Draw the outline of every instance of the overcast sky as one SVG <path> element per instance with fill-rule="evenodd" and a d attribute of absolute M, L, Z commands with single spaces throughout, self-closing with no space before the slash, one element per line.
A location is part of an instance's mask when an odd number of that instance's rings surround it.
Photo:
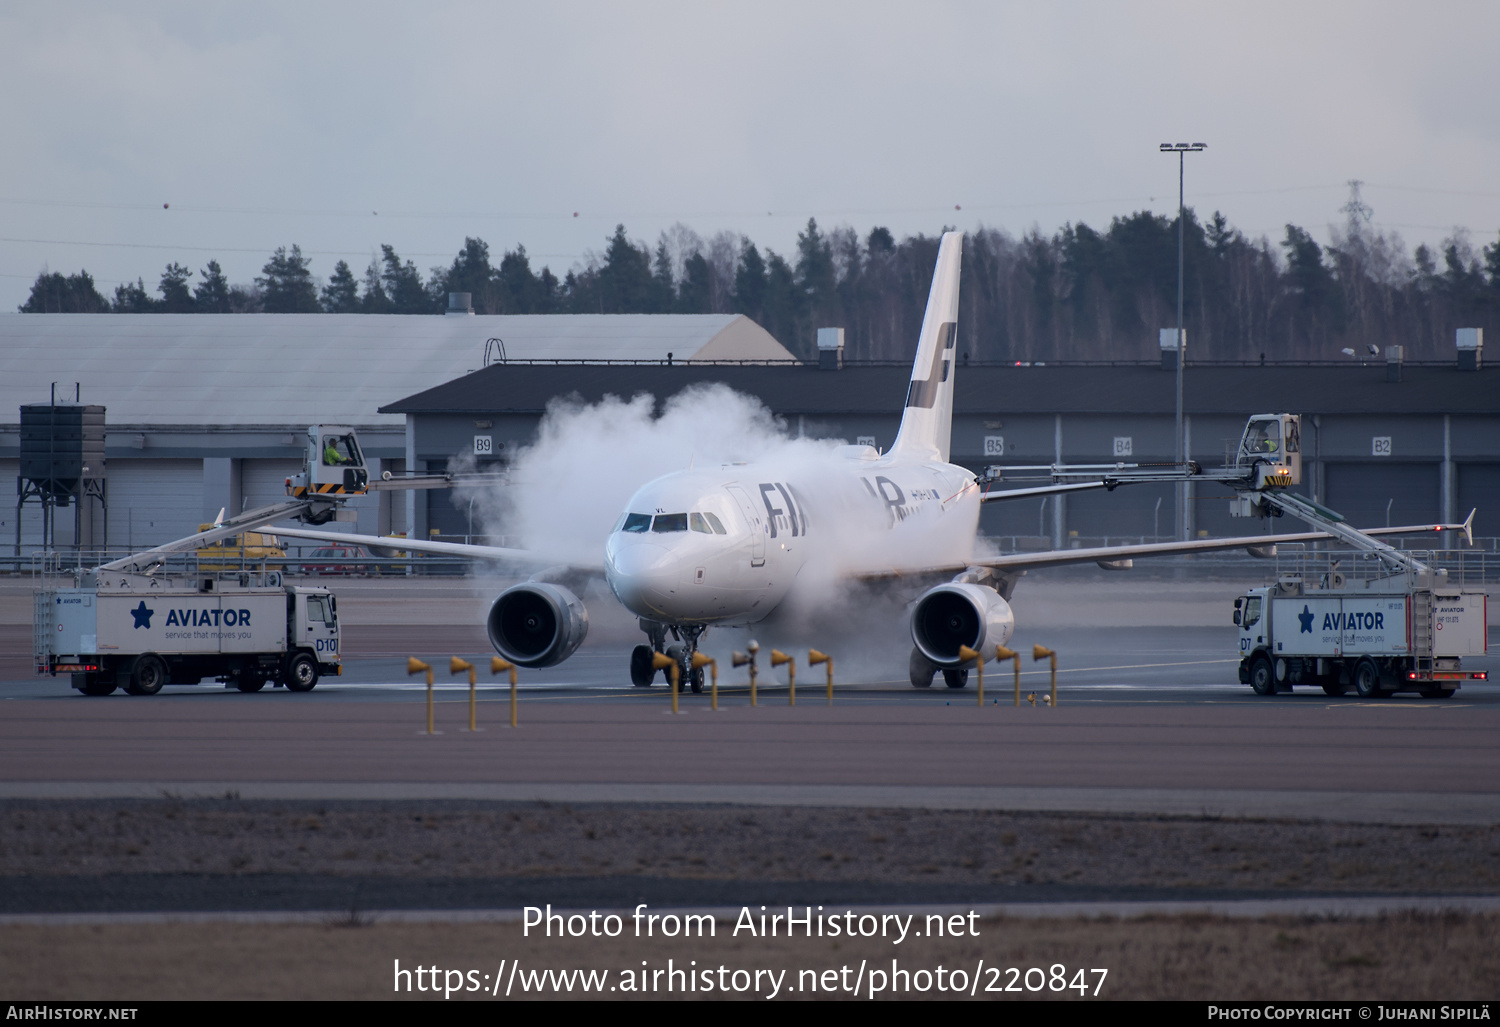
<path fill-rule="evenodd" d="M 360 272 L 383 242 L 424 268 L 450 262 L 467 234 L 485 238 L 495 256 L 519 243 L 560 274 L 601 248 L 617 221 L 645 242 L 679 220 L 705 236 L 726 228 L 785 253 L 810 215 L 825 227 L 886 225 L 899 235 L 986 224 L 1014 232 L 1176 207 L 1177 159 L 1157 152 L 1159 142 L 1207 142 L 1207 153 L 1188 157 L 1187 202 L 1205 215 L 1219 208 L 1243 231 L 1279 240 L 1289 220 L 1325 239 L 1357 177 L 1378 226 L 1399 231 L 1409 244 L 1437 242 L 1463 225 L 1478 248 L 1500 233 L 1500 96 L 1494 85 L 1500 6 L 1492 2 L 1008 3 L 446 3 L 5 2 L 0 21 L 0 311 L 23 302 L 39 269 L 92 272 L 104 293 L 141 275 L 152 292 L 168 260 L 199 268 L 216 256 L 233 282 L 250 282 L 275 246 L 300 243 L 321 280 L 341 257 Z"/>

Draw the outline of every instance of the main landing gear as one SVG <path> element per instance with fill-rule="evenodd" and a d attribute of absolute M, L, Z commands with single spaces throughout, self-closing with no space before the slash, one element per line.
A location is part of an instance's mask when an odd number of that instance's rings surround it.
<path fill-rule="evenodd" d="M 942 668 L 925 657 L 919 649 L 913 648 L 909 661 L 909 678 L 912 685 L 917 688 L 930 688 L 939 669 L 941 670 L 945 685 L 951 689 L 961 689 L 967 686 L 968 678 L 968 668 Z"/>
<path fill-rule="evenodd" d="M 655 654 L 662 653 L 677 663 L 680 686 L 697 693 L 703 692 L 704 670 L 691 668 L 692 660 L 698 649 L 699 641 L 708 628 L 705 624 L 669 625 L 642 618 L 639 623 L 649 640 L 649 644 L 638 645 L 633 649 L 630 660 L 630 674 L 634 687 L 650 687 L 655 681 L 657 672 L 653 665 Z M 667 645 L 666 640 L 669 632 L 679 644 Z M 665 679 L 670 684 L 670 677 L 665 677 L 668 672 L 663 672 Z"/>

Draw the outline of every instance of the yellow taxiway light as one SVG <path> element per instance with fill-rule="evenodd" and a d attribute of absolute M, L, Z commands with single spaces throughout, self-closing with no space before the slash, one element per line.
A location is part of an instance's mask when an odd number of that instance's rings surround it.
<path fill-rule="evenodd" d="M 815 649 L 809 649 L 808 666 L 814 666 L 820 664 L 826 664 L 827 684 L 827 702 L 830 707 L 833 703 L 834 662 L 832 657 Z"/>
<path fill-rule="evenodd" d="M 431 735 L 436 733 L 434 727 L 433 687 L 433 672 L 430 665 L 414 657 L 409 657 L 407 664 L 407 672 L 409 676 L 425 672 L 426 678 L 426 734 Z"/>
<path fill-rule="evenodd" d="M 712 709 L 718 711 L 718 703 L 717 666 L 716 660 L 707 656 L 700 652 L 694 652 L 691 663 L 693 670 L 700 670 L 706 666 L 710 668 L 711 684 L 711 695 Z"/>
<path fill-rule="evenodd" d="M 468 730 L 472 732 L 478 731 L 477 724 L 476 698 L 477 672 L 473 664 L 455 656 L 450 658 L 449 668 L 451 676 L 467 671 L 469 686 L 469 723 Z"/>
<path fill-rule="evenodd" d="M 673 714 L 679 713 L 679 669 L 676 661 L 661 653 L 654 653 L 652 663 L 653 669 L 663 669 L 668 670 L 671 684 L 671 701 Z"/>
<path fill-rule="evenodd" d="M 995 660 L 1002 662 L 1008 659 L 1014 659 L 1014 705 L 1019 708 L 1021 700 L 1020 680 L 1021 672 L 1021 653 L 997 644 L 995 652 Z"/>
<path fill-rule="evenodd" d="M 982 708 L 984 704 L 983 687 L 984 659 L 982 653 L 962 644 L 959 651 L 960 658 L 967 663 L 974 662 L 977 672 L 977 705 Z"/>
<path fill-rule="evenodd" d="M 789 706 L 795 706 L 795 658 L 791 656 L 773 648 L 771 655 L 771 664 L 773 668 L 784 664 L 788 666 L 789 684 Z"/>
<path fill-rule="evenodd" d="M 1045 658 L 1050 658 L 1051 682 L 1051 692 L 1049 702 L 1051 706 L 1055 707 L 1057 703 L 1057 654 L 1053 651 L 1040 645 L 1034 645 L 1033 654 L 1034 661 L 1039 661 Z"/>
<path fill-rule="evenodd" d="M 491 657 L 490 668 L 492 675 L 497 675 L 504 671 L 508 671 L 510 690 L 510 726 L 513 728 L 517 727 L 518 714 L 517 707 L 517 689 L 518 685 L 517 672 L 515 665 L 498 657 Z"/>

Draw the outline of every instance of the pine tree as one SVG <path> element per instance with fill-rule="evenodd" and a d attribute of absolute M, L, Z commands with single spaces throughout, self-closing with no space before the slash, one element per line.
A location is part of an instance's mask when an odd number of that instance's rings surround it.
<path fill-rule="evenodd" d="M 299 246 L 293 245 L 289 254 L 285 247 L 278 247 L 262 270 L 264 274 L 255 280 L 262 292 L 263 311 L 267 313 L 317 313 L 321 311 L 318 301 L 316 288 L 309 270 L 310 260 L 302 256 Z"/>
<path fill-rule="evenodd" d="M 166 313 L 193 313 L 196 309 L 194 297 L 188 286 L 192 273 L 189 268 L 174 262 L 168 264 L 161 277 L 159 289 L 162 295 L 160 310 Z"/>
<path fill-rule="evenodd" d="M 745 238 L 735 276 L 733 306 L 734 311 L 762 323 L 766 289 L 766 265 L 755 245 Z"/>
<path fill-rule="evenodd" d="M 327 284 L 321 291 L 321 306 L 325 312 L 338 314 L 347 313 L 356 313 L 361 309 L 358 293 L 358 283 L 346 261 L 339 259 Z"/>
<path fill-rule="evenodd" d="M 676 300 L 676 284 L 674 279 L 672 258 L 667 246 L 665 234 L 658 243 L 654 257 L 649 297 L 642 312 L 655 313 L 667 313 L 672 311 Z"/>
<path fill-rule="evenodd" d="M 403 264 L 392 246 L 383 243 L 381 247 L 383 268 L 381 282 L 390 301 L 390 314 L 420 314 L 433 313 L 433 303 L 426 290 L 414 262 L 408 260 Z"/>
<path fill-rule="evenodd" d="M 209 260 L 207 268 L 199 271 L 203 280 L 195 287 L 194 294 L 195 304 L 198 311 L 204 313 L 231 313 L 231 292 L 230 287 L 217 261 Z"/>
<path fill-rule="evenodd" d="M 678 313 L 695 314 L 703 314 L 712 313 L 712 271 L 706 258 L 700 252 L 692 254 L 685 263 L 683 279 L 680 286 L 677 307 Z"/>
<path fill-rule="evenodd" d="M 477 314 L 495 314 L 514 311 L 500 309 L 504 302 L 495 281 L 496 273 L 490 262 L 488 244 L 481 239 L 466 236 L 464 246 L 449 268 L 434 273 L 430 288 L 437 305 L 446 309 L 448 294 L 452 292 L 468 292 Z"/>
<path fill-rule="evenodd" d="M 503 255 L 499 270 L 494 277 L 499 299 L 499 308 L 488 313 L 527 314 L 547 312 L 541 306 L 542 284 L 531 271 L 527 254 L 524 246 L 518 246 L 516 250 L 507 252 Z"/>
<path fill-rule="evenodd" d="M 109 301 L 97 291 L 94 281 L 86 270 L 68 276 L 43 270 L 38 275 L 27 301 L 17 309 L 23 313 L 96 313 L 109 311 Z"/>
<path fill-rule="evenodd" d="M 387 314 L 392 312 L 392 304 L 383 286 L 378 259 L 373 258 L 364 275 L 363 292 L 360 298 L 360 312 L 370 314 Z"/>
<path fill-rule="evenodd" d="M 115 313 L 155 313 L 159 305 L 144 289 L 143 280 L 138 278 L 136 283 L 123 283 L 116 288 L 112 308 Z"/>
<path fill-rule="evenodd" d="M 619 224 L 609 241 L 603 265 L 598 269 L 598 285 L 599 313 L 638 313 L 650 310 L 653 285 L 650 254 L 643 246 L 636 246 L 627 238 L 623 224 Z"/>

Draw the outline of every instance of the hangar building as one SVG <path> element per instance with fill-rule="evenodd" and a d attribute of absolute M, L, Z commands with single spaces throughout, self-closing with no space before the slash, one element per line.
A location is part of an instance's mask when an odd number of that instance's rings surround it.
<path fill-rule="evenodd" d="M 49 401 L 55 382 L 59 400 L 73 400 L 105 407 L 109 547 L 140 549 L 188 534 L 223 508 L 233 513 L 283 497 L 285 478 L 301 468 L 305 428 L 314 422 L 357 427 L 375 471 L 404 472 L 409 456 L 406 417 L 379 408 L 413 392 L 458 378 L 493 361 L 674 360 L 794 361 L 793 355 L 754 321 L 739 315 L 558 315 L 474 316 L 463 309 L 454 316 L 336 315 L 164 315 L 0 314 L 0 481 L 18 480 L 19 407 Z M 405 531 L 405 498 L 387 494 L 361 500 L 359 531 Z M 23 548 L 31 549 L 40 541 L 41 509 L 34 500 L 22 509 Z M 16 504 L 0 503 L 0 540 L 8 553 L 15 537 Z M 58 512 L 58 544 L 74 543 L 71 511 Z M 85 545 L 103 545 L 104 524 L 95 524 Z"/>
<path fill-rule="evenodd" d="M 1500 537 L 1500 368 L 1461 370 L 1455 365 L 1405 365 L 1396 382 L 1386 365 L 1191 365 L 1186 369 L 1185 408 L 1189 455 L 1207 467 L 1223 464 L 1250 414 L 1285 411 L 1303 414 L 1304 491 L 1362 527 L 1460 519 L 1477 506 L 1476 534 Z M 890 446 L 898 427 L 910 365 L 868 366 L 569 366 L 514 362 L 484 369 L 381 407 L 381 413 L 408 417 L 411 456 L 422 470 L 441 470 L 453 455 L 473 452 L 475 434 L 488 435 L 511 450 L 531 439 L 549 398 L 574 393 L 587 400 L 649 392 L 660 401 L 695 383 L 720 381 L 760 399 L 796 433 Z M 1157 364 L 957 367 L 952 459 L 978 471 L 993 465 L 1171 461 L 1174 445 L 1175 377 Z M 1173 536 L 1173 485 L 1139 485 L 1118 490 L 988 505 L 981 530 L 1020 546 L 1064 546 L 1085 540 L 1118 542 Z M 1192 533 L 1255 534 L 1258 524 L 1230 517 L 1227 492 L 1198 485 Z M 418 533 L 461 538 L 470 530 L 463 511 L 444 493 L 429 493 L 416 513 Z M 600 458 L 610 459 L 610 439 L 601 438 Z"/>

